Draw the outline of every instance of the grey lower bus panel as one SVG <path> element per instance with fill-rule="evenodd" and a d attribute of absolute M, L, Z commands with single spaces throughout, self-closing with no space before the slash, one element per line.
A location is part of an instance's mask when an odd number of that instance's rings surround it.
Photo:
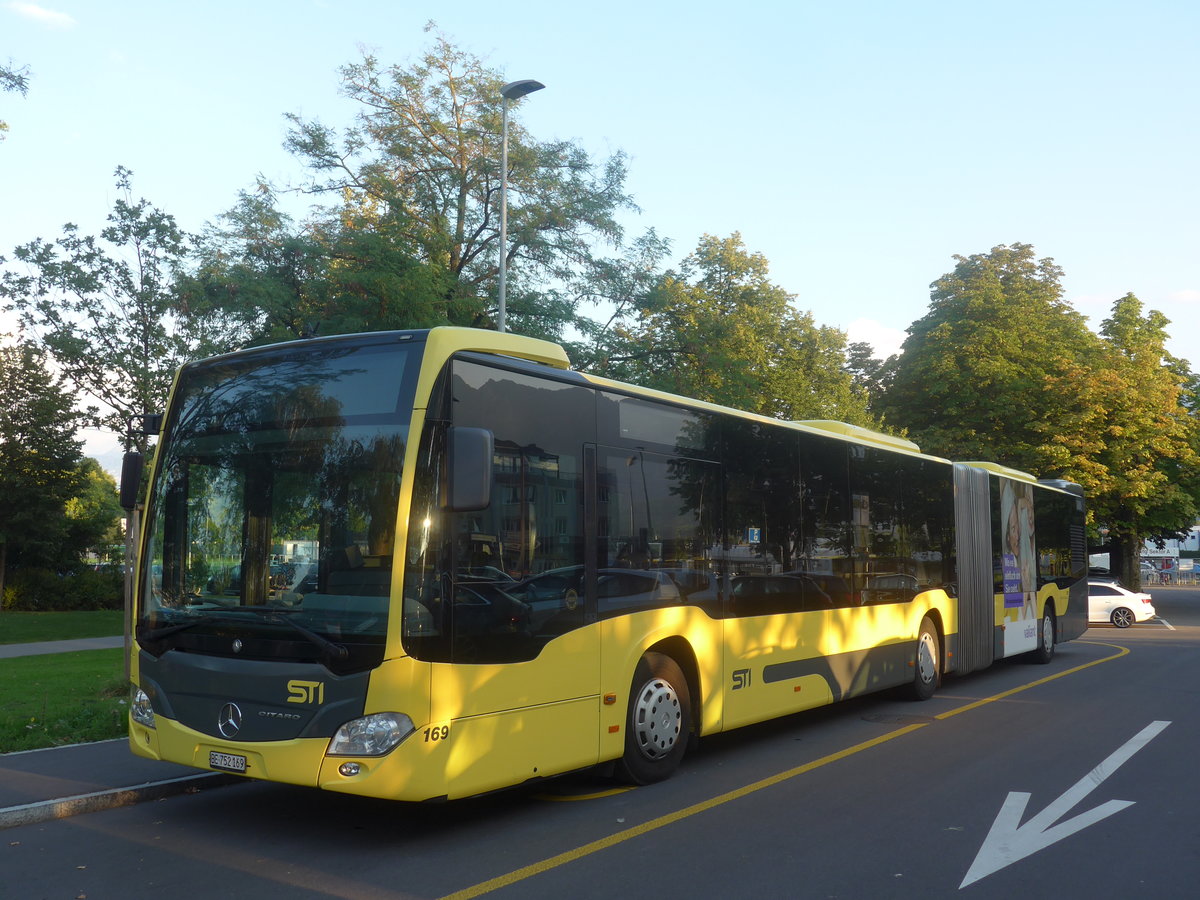
<path fill-rule="evenodd" d="M 955 526 L 957 538 L 957 593 L 959 621 L 957 655 L 951 668 L 960 673 L 986 668 L 994 660 L 994 597 L 989 476 L 985 470 L 965 464 L 954 463 L 955 512 Z"/>

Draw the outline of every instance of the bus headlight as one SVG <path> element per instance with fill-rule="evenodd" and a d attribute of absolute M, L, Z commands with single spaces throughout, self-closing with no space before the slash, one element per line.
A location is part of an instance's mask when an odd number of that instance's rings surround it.
<path fill-rule="evenodd" d="M 133 720 L 139 724 L 149 728 L 155 728 L 155 717 L 150 700 L 145 691 L 133 684 L 131 690 L 130 709 Z"/>
<path fill-rule="evenodd" d="M 415 730 L 411 719 L 403 713 L 377 713 L 344 723 L 332 738 L 327 754 L 334 756 L 382 756 L 394 749 Z"/>

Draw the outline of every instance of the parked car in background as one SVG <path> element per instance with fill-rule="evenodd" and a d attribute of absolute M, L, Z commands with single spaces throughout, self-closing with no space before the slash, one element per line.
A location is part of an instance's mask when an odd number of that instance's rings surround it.
<path fill-rule="evenodd" d="M 1115 582 L 1093 579 L 1088 580 L 1089 606 L 1089 623 L 1100 623 L 1109 622 L 1117 628 L 1126 628 L 1137 622 L 1144 622 L 1154 618 L 1156 614 L 1150 594 L 1132 592 Z"/>
<path fill-rule="evenodd" d="M 684 598 L 684 602 L 703 607 L 715 607 L 719 599 L 719 587 L 717 577 L 711 572 L 703 570 L 676 568 L 663 568 L 654 571 L 666 573 L 674 581 Z"/>
<path fill-rule="evenodd" d="M 566 625 L 583 621 L 584 568 L 580 565 L 549 570 L 515 583 L 502 585 L 504 590 L 530 607 L 533 633 L 564 631 Z M 683 602 L 681 589 L 667 572 L 660 570 L 645 570 L 618 568 L 603 568 L 598 570 L 596 588 L 599 614 L 601 618 L 611 617 L 621 612 L 677 605 Z"/>
<path fill-rule="evenodd" d="M 805 575 L 776 574 L 772 575 L 739 575 L 731 579 L 730 595 L 732 608 L 738 617 L 767 615 L 834 608 L 835 603 L 818 585 L 814 580 Z"/>

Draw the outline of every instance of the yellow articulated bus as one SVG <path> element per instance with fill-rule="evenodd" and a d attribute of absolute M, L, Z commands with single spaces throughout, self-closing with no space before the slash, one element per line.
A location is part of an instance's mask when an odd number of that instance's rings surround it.
<path fill-rule="evenodd" d="M 983 463 L 955 463 L 923 454 L 913 443 L 836 422 L 783 422 L 573 372 L 558 345 L 488 330 L 439 328 L 314 339 L 243 351 L 183 366 L 165 414 L 141 533 L 132 615 L 130 745 L 138 755 L 256 778 L 407 801 L 459 798 L 606 763 L 634 784 L 665 779 L 698 737 L 872 692 L 895 687 L 928 699 L 946 672 L 966 673 L 1020 652 L 1041 661 L 1087 628 L 1083 499 L 1078 487 Z"/>

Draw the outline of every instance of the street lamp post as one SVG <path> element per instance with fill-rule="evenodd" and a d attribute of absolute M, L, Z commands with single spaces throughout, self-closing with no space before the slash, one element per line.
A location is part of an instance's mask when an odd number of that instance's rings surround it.
<path fill-rule="evenodd" d="M 501 89 L 502 101 L 501 193 L 500 198 L 500 211 L 498 305 L 497 331 L 505 332 L 506 300 L 507 213 L 508 133 L 508 106 L 510 101 L 521 98 L 546 86 L 535 80 L 518 80 L 503 85 Z"/>

